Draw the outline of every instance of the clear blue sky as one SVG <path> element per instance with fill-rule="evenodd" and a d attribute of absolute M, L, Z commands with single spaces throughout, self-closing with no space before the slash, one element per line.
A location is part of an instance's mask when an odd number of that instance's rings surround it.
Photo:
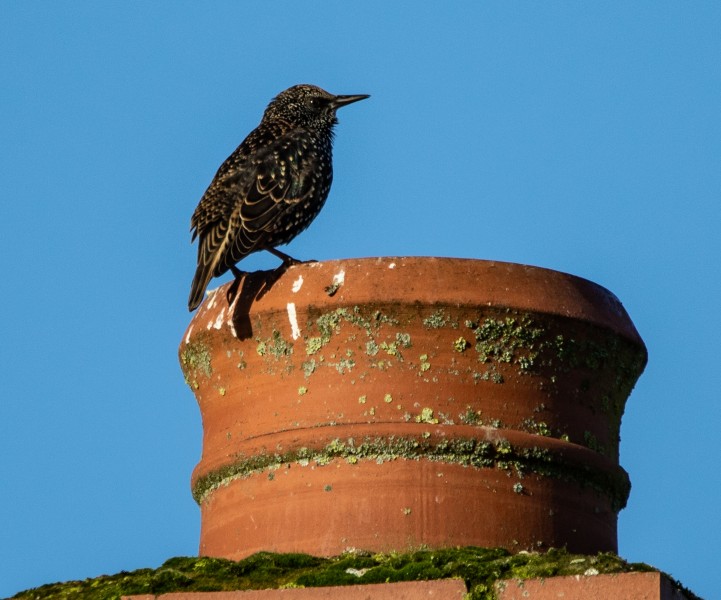
<path fill-rule="evenodd" d="M 201 423 L 195 400 L 183 381 L 175 353 L 189 319 L 186 302 L 196 258 L 188 233 L 190 215 L 220 163 L 258 122 L 267 101 L 294 83 L 315 83 L 334 93 L 371 93 L 372 99 L 343 110 L 335 144 L 336 178 L 329 202 L 312 227 L 286 249 L 297 257 L 321 259 L 383 255 L 438 255 L 503 260 L 560 269 L 598 282 L 619 295 L 649 348 L 650 362 L 629 401 L 622 429 L 621 463 L 630 473 L 634 489 L 619 525 L 620 555 L 664 569 L 703 596 L 717 589 L 721 510 L 719 354 L 721 280 L 721 4 L 717 2 L 453 2 L 229 2 L 4 1 L 0 5 L 0 290 L 4 305 L 0 358 L 0 597 L 45 583 L 158 565 L 171 556 L 197 554 L 199 511 L 189 492 L 189 476 L 200 455 Z M 244 268 L 271 268 L 278 260 L 269 255 L 249 258 Z"/>

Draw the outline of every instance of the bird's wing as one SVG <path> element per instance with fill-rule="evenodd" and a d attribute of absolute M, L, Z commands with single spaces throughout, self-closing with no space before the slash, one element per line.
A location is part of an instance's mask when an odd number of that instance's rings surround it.
<path fill-rule="evenodd" d="M 315 154 L 308 151 L 309 141 L 302 133 L 297 135 L 287 135 L 269 147 L 255 162 L 254 179 L 248 190 L 239 211 L 244 228 L 251 232 L 266 232 L 287 210 L 310 194 L 315 183 L 314 173 L 316 169 Z"/>
<path fill-rule="evenodd" d="M 192 239 L 199 236 L 197 285 L 205 287 L 213 276 L 219 276 L 247 255 L 262 248 L 272 228 L 286 211 L 309 194 L 315 184 L 313 153 L 307 152 L 308 144 L 306 136 L 289 134 L 249 154 L 235 156 L 233 168 L 221 170 L 202 198 L 191 219 Z"/>
<path fill-rule="evenodd" d="M 243 199 L 235 205 L 231 219 L 233 226 L 237 225 L 223 262 L 226 270 L 254 251 L 263 249 L 283 215 L 297 203 L 311 194 L 315 183 L 315 168 L 313 152 L 307 152 L 308 142 L 304 135 L 285 135 L 253 156 L 252 163 L 245 172 L 245 177 L 227 177 L 224 182 L 232 196 Z"/>

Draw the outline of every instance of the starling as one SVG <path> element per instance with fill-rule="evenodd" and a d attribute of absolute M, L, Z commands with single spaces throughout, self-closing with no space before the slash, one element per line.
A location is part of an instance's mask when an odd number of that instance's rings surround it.
<path fill-rule="evenodd" d="M 210 280 L 230 270 L 239 275 L 235 264 L 251 253 L 266 250 L 281 258 L 286 265 L 298 262 L 275 248 L 280 245 L 286 244 L 308 227 L 324 205 L 332 183 L 332 142 L 337 108 L 364 99 L 369 95 L 333 95 L 316 86 L 303 84 L 294 86 L 282 92 L 270 102 L 260 123 L 220 167 L 200 201 L 191 219 L 192 240 L 199 238 L 197 269 L 191 287 L 188 306 L 191 312 L 201 303 L 204 292 Z"/>

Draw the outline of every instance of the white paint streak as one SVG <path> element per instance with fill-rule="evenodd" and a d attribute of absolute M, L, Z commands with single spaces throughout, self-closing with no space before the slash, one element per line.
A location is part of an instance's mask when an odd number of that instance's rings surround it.
<path fill-rule="evenodd" d="M 287 303 L 287 311 L 291 329 L 293 339 L 296 340 L 300 337 L 301 333 L 298 324 L 295 304 L 291 302 L 292 303 Z"/>
<path fill-rule="evenodd" d="M 213 327 L 218 330 L 222 327 L 224 319 L 225 313 L 226 308 L 223 308 L 218 315 L 215 320 Z"/>
<path fill-rule="evenodd" d="M 185 343 L 188 344 L 190 341 L 191 334 L 193 329 L 194 325 L 191 325 L 188 329 L 185 339 Z"/>
<path fill-rule="evenodd" d="M 216 295 L 218 288 L 213 288 L 215 289 L 206 291 L 206 296 L 213 296 L 208 304 L 207 309 L 208 310 L 212 309 L 215 305 L 217 293 Z"/>
<path fill-rule="evenodd" d="M 301 274 L 293 283 L 292 287 L 292 291 L 293 293 L 297 293 L 301 288 L 303 284 L 303 277 Z"/>
<path fill-rule="evenodd" d="M 236 293 L 232 303 L 231 304 L 228 311 L 227 325 L 231 331 L 232 335 L 236 338 L 238 337 L 234 324 L 233 320 L 233 316 L 235 313 L 235 307 L 240 297 L 240 292 Z"/>
<path fill-rule="evenodd" d="M 338 287 L 342 285 L 343 285 L 345 278 L 345 272 L 342 268 L 339 272 L 334 275 L 333 280 L 333 285 Z"/>
<path fill-rule="evenodd" d="M 389 270 L 390 269 L 394 269 L 396 267 L 396 263 L 394 262 L 393 262 L 388 265 Z"/>

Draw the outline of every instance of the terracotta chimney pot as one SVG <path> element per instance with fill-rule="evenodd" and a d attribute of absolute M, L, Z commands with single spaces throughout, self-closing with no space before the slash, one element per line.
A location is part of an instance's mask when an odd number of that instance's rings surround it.
<path fill-rule="evenodd" d="M 617 551 L 617 515 L 630 493 L 627 474 L 618 464 L 619 430 L 625 402 L 646 362 L 646 348 L 617 297 L 590 281 L 546 269 L 489 261 L 437 258 L 368 258 L 296 265 L 281 275 L 265 271 L 249 274 L 228 304 L 232 283 L 211 292 L 190 323 L 179 349 L 184 376 L 196 396 L 203 418 L 203 453 L 192 477 L 193 492 L 201 508 L 200 554 L 239 559 L 261 550 L 333 556 L 351 548 L 386 552 L 420 547 L 501 546 L 516 551 L 566 546 L 571 552 Z"/>

